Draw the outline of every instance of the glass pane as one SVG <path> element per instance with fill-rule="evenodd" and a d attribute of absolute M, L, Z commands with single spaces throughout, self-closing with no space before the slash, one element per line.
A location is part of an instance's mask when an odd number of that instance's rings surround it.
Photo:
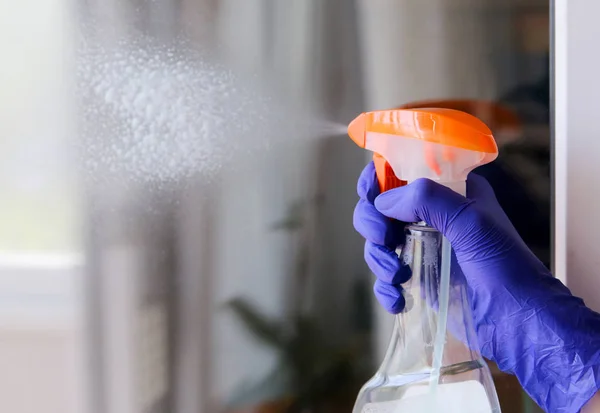
<path fill-rule="evenodd" d="M 0 372 L 0 384 L 11 383 L 13 397 L 0 400 L 0 411 L 42 411 L 117 413 L 286 411 L 290 406 L 312 412 L 351 411 L 360 386 L 373 374 L 385 351 L 393 321 L 372 299 L 372 278 L 363 259 L 364 241 L 352 227 L 357 177 L 370 158 L 344 135 L 349 121 L 364 110 L 434 106 L 460 109 L 480 117 L 493 131 L 500 148 L 499 160 L 478 170 L 493 184 L 500 202 L 529 246 L 549 265 L 550 244 L 548 0 L 446 0 L 330 0 L 53 0 L 42 3 L 23 0 L 0 5 L 0 140 L 0 354 L 10 355 L 11 364 Z M 504 412 L 527 412 L 534 408 L 513 378 L 493 370 Z M 32 398 L 17 390 L 28 382 L 39 397 Z"/>

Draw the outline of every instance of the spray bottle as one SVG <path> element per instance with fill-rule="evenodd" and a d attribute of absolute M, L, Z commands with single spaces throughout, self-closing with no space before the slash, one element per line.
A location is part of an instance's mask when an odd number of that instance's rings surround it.
<path fill-rule="evenodd" d="M 500 413 L 500 407 L 489 368 L 481 356 L 473 324 L 466 282 L 456 263 L 452 264 L 453 254 L 449 241 L 436 230 L 422 222 L 407 225 L 406 242 L 396 250 L 402 264 L 410 267 L 413 276 L 403 287 L 407 305 L 404 311 L 396 316 L 393 334 L 384 361 L 375 375 L 360 391 L 353 413 L 390 413 L 394 412 L 431 413 L 442 411 L 448 413 Z M 489 128 L 477 118 L 461 111 L 436 108 L 400 109 L 363 113 L 350 123 L 347 133 L 358 146 L 374 152 L 373 158 L 381 192 L 405 185 L 419 178 L 428 178 L 448 187 L 466 197 L 466 176 L 476 167 L 493 161 L 498 155 L 497 146 Z"/>

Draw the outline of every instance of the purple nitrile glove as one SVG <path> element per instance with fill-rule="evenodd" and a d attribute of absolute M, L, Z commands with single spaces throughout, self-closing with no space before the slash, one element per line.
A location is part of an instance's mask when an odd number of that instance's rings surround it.
<path fill-rule="evenodd" d="M 374 289 L 377 299 L 390 313 L 399 313 L 405 305 L 401 286 L 410 276 L 394 251 L 403 241 L 403 222 L 424 221 L 444 234 L 450 242 L 469 287 L 475 327 L 483 356 L 496 362 L 501 370 L 515 374 L 528 394 L 547 412 L 578 413 L 600 388 L 600 315 L 586 307 L 582 300 L 574 296 L 559 280 L 555 279 L 524 243 L 497 202 L 493 190 L 484 178 L 471 173 L 467 182 L 467 198 L 429 180 L 423 179 L 380 195 L 374 166 L 371 162 L 363 172 L 358 183 L 359 200 L 354 215 L 354 226 L 365 239 L 365 260 L 377 278 Z"/>

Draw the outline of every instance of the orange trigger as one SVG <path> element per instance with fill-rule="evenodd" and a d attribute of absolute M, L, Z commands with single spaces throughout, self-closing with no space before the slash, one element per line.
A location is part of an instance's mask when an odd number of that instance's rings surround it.
<path fill-rule="evenodd" d="M 407 184 L 407 182 L 397 178 L 390 164 L 386 161 L 384 157 L 377 153 L 374 153 L 373 158 L 374 163 L 377 177 L 380 189 L 380 193 L 382 193 L 395 188 L 403 186 Z"/>

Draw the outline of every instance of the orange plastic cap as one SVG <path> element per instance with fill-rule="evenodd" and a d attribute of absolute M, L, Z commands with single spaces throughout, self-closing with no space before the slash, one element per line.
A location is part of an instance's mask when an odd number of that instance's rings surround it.
<path fill-rule="evenodd" d="M 419 178 L 433 179 L 464 195 L 466 191 L 466 178 L 468 173 L 478 166 L 492 161 L 498 156 L 498 149 L 491 131 L 486 124 L 474 116 L 461 111 L 445 108 L 407 108 L 363 113 L 353 120 L 348 127 L 348 134 L 358 146 L 374 152 L 374 161 L 380 188 L 382 192 L 407 183 Z"/>
<path fill-rule="evenodd" d="M 479 119 L 467 113 L 457 110 L 442 108 L 419 108 L 417 109 L 400 109 L 368 112 L 360 115 L 350 123 L 348 130 L 349 135 L 357 145 L 364 148 L 366 143 L 365 137 L 367 132 L 379 133 L 414 139 L 480 152 L 494 154 L 498 152 L 497 145 L 490 129 Z"/>

